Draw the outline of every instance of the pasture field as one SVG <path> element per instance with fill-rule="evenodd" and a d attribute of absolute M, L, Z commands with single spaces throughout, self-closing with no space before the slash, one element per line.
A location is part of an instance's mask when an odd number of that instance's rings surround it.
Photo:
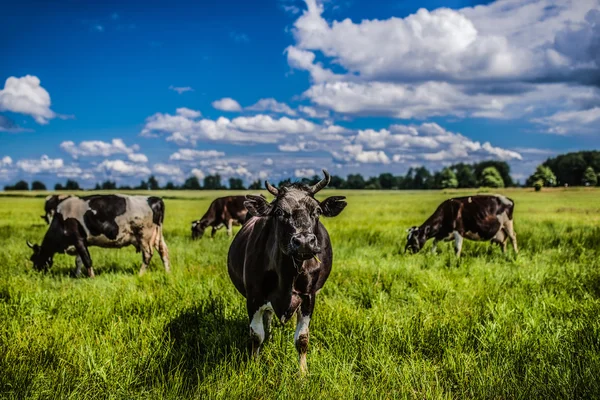
<path fill-rule="evenodd" d="M 190 240 L 190 222 L 202 215 L 211 200 L 225 192 L 159 192 L 166 200 L 165 238 L 169 246 L 173 272 L 167 276 L 156 253 L 146 276 L 137 276 L 142 257 L 132 248 L 117 250 L 91 248 L 97 278 L 70 278 L 75 258 L 57 254 L 52 270 L 46 275 L 32 271 L 26 239 L 40 243 L 47 227 L 41 218 L 44 196 L 0 196 L 0 398 L 135 398 L 378 399 L 514 399 L 600 398 L 600 190 L 590 189 L 558 189 L 539 192 L 516 189 L 501 191 L 516 201 L 515 224 L 521 254 L 502 254 L 499 247 L 465 240 L 461 261 L 455 259 L 450 243 L 440 245 L 438 256 L 430 254 L 431 242 L 417 255 L 402 254 L 408 227 L 422 223 L 443 199 L 468 192 L 425 192 L 323 191 L 318 198 L 341 193 L 348 197 L 348 207 L 339 217 L 322 220 L 331 234 L 334 252 L 333 272 L 317 300 L 311 327 L 307 377 L 300 379 L 293 339 L 295 319 L 283 327 L 275 323 L 271 339 L 265 343 L 258 363 L 248 357 L 248 324 L 244 300 L 230 282 L 226 268 L 226 255 L 230 240 L 221 229 L 215 239 Z"/>

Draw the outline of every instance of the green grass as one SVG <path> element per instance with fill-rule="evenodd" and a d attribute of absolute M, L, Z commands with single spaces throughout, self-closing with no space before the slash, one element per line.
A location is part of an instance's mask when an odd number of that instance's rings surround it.
<path fill-rule="evenodd" d="M 226 254 L 230 241 L 222 229 L 214 240 L 190 241 L 190 221 L 200 217 L 217 192 L 162 192 L 166 199 L 165 236 L 170 249 L 173 273 L 167 276 L 157 255 L 143 278 L 137 275 L 142 258 L 131 248 L 116 250 L 91 248 L 97 279 L 70 279 L 74 258 L 57 254 L 53 269 L 46 275 L 32 271 L 25 239 L 40 242 L 47 228 L 41 219 L 43 197 L 0 197 L 0 397 L 15 398 L 303 398 L 307 399 L 362 398 L 495 398 L 600 398 L 600 191 L 568 189 L 539 192 L 520 190 L 503 192 L 516 201 L 515 224 L 521 253 L 516 258 L 486 243 L 465 242 L 461 261 L 455 259 L 450 243 L 440 245 L 437 257 L 429 253 L 430 242 L 420 255 L 403 255 L 406 228 L 421 223 L 442 200 L 458 192 L 347 192 L 349 206 L 339 217 L 324 220 L 333 240 L 334 270 L 318 298 L 312 323 L 308 360 L 310 376 L 300 379 L 293 340 L 294 322 L 274 327 L 272 338 L 264 346 L 259 363 L 250 359 L 247 350 L 247 320 L 245 302 L 230 283 L 226 269 Z"/>

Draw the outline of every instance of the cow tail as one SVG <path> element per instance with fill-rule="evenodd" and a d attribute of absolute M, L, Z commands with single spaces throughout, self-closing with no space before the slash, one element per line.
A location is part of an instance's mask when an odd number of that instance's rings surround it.
<path fill-rule="evenodd" d="M 511 199 L 507 199 L 509 200 L 511 204 L 509 205 L 507 205 L 507 215 L 510 220 L 513 220 L 514 207 L 515 205 L 513 200 Z"/>

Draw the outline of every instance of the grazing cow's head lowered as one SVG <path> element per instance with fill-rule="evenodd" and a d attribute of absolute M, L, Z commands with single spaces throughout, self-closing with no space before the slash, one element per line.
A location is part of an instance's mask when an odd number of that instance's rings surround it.
<path fill-rule="evenodd" d="M 209 225 L 210 224 L 209 220 L 205 219 L 200 219 L 202 220 L 197 220 L 192 222 L 192 239 L 197 239 L 202 238 L 206 229 Z"/>
<path fill-rule="evenodd" d="M 409 250 L 414 254 L 419 252 L 425 244 L 427 240 L 427 236 L 431 227 L 427 226 L 423 229 L 416 226 L 413 226 L 407 230 L 408 233 L 406 246 L 404 251 Z"/>
<path fill-rule="evenodd" d="M 323 170 L 325 177 L 315 185 L 309 186 L 301 184 L 293 184 L 277 189 L 266 181 L 265 185 L 268 191 L 276 197 L 270 204 L 265 198 L 248 194 L 245 205 L 251 215 L 258 217 L 271 217 L 275 222 L 279 250 L 287 255 L 299 260 L 306 260 L 311 258 L 321 251 L 319 247 L 319 241 L 316 235 L 319 217 L 323 215 L 327 217 L 337 216 L 343 210 L 347 204 L 344 196 L 336 196 L 330 197 L 321 202 L 315 199 L 314 195 L 329 184 L 330 176 L 327 171 Z"/>
<path fill-rule="evenodd" d="M 33 267 L 38 271 L 46 271 L 51 268 L 53 263 L 53 259 L 52 255 L 48 256 L 43 254 L 41 247 L 37 244 L 33 244 L 27 241 L 27 245 L 34 251 L 29 261 L 33 262 Z"/>

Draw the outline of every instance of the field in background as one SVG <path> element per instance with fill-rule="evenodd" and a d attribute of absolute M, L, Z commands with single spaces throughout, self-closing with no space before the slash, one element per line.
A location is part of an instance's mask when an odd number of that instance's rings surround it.
<path fill-rule="evenodd" d="M 214 197 L 230 192 L 160 192 L 166 199 L 165 236 L 170 249 L 173 273 L 167 277 L 157 254 L 146 276 L 138 277 L 141 256 L 131 247 L 120 251 L 91 248 L 97 278 L 70 279 L 74 258 L 57 254 L 53 269 L 46 275 L 32 271 L 25 239 L 40 243 L 47 227 L 41 218 L 44 197 L 0 197 L 0 397 L 31 398 L 292 398 L 321 399 L 344 398 L 599 398 L 600 387 L 600 191 L 592 189 L 546 190 L 539 193 L 521 189 L 502 191 L 516 201 L 515 224 L 521 253 L 503 255 L 498 247 L 465 241 L 462 260 L 455 260 L 450 243 L 439 246 L 439 256 L 430 255 L 430 242 L 420 255 L 403 255 L 406 228 L 422 223 L 442 200 L 462 192 L 423 192 L 325 191 L 318 196 L 347 194 L 349 206 L 339 217 L 323 220 L 333 239 L 334 271 L 317 299 L 308 353 L 309 377 L 300 380 L 293 340 L 294 320 L 282 327 L 276 324 L 257 364 L 247 356 L 247 320 L 244 298 L 234 290 L 226 271 L 226 254 L 230 241 L 222 229 L 214 240 L 190 241 L 190 222 L 200 217 Z"/>

